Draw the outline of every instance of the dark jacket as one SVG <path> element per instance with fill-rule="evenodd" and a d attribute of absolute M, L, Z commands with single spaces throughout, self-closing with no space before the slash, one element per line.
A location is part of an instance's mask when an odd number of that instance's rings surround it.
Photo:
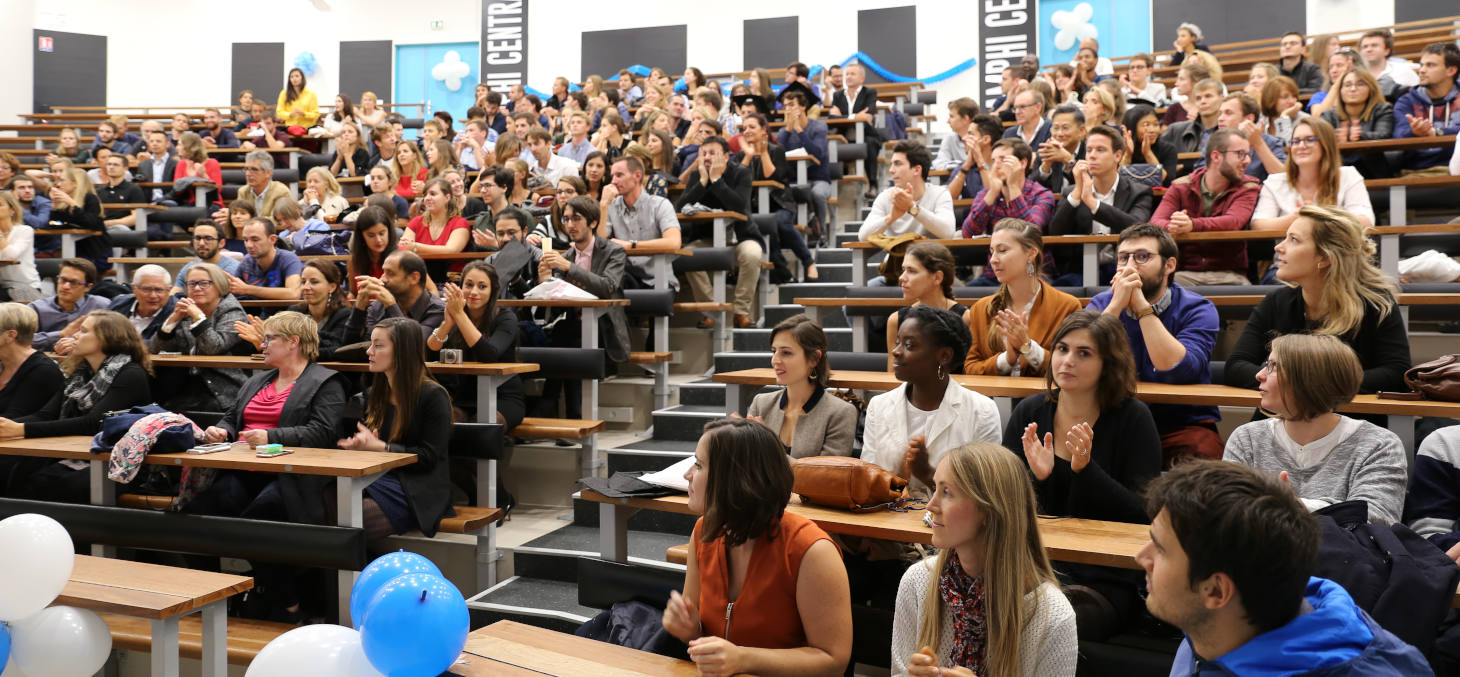
<path fill-rule="evenodd" d="M 98 398 L 90 409 L 85 411 L 76 411 L 71 408 L 60 387 L 54 391 L 45 405 L 33 413 L 15 420 L 25 424 L 25 437 L 32 438 L 77 435 L 93 435 L 100 431 L 104 415 L 109 412 L 123 410 L 152 402 L 148 375 L 140 364 L 133 362 L 121 368 L 115 376 L 109 389 Z"/>
<path fill-rule="evenodd" d="M 1201 143 L 1204 130 L 1199 115 L 1194 118 L 1172 124 L 1157 138 L 1176 149 L 1176 153 L 1201 152 Z"/>
<path fill-rule="evenodd" d="M 162 308 L 157 311 L 141 335 L 144 342 L 150 342 L 174 310 L 178 298 L 170 295 Z M 109 307 L 110 310 L 120 313 L 130 319 L 134 314 L 136 299 L 134 294 L 125 294 L 115 298 Z"/>
<path fill-rule="evenodd" d="M 1095 219 L 1109 227 L 1112 234 L 1118 234 L 1130 225 L 1149 221 L 1154 209 L 1154 198 L 1151 189 L 1143 184 L 1137 184 L 1124 177 L 1118 177 L 1112 205 L 1100 204 L 1093 215 L 1087 205 L 1071 206 L 1068 197 L 1073 190 L 1073 185 L 1067 186 L 1060 196 L 1054 213 L 1048 226 L 1048 232 L 1053 235 L 1091 234 Z"/>
<path fill-rule="evenodd" d="M 566 272 L 561 273 L 562 278 L 601 299 L 623 298 L 622 284 L 627 257 L 623 248 L 604 238 L 595 236 L 590 271 L 573 264 Z M 599 317 L 600 339 L 611 361 L 618 362 L 628 361 L 630 344 L 624 307 L 607 308 Z M 571 263 L 575 262 L 577 253 L 576 247 L 568 247 L 563 256 Z"/>
<path fill-rule="evenodd" d="M 339 438 L 338 422 L 340 410 L 346 402 L 347 380 L 343 375 L 315 363 L 310 363 L 296 380 L 281 412 L 278 427 L 268 430 L 268 442 L 293 447 L 320 448 L 334 448 Z M 278 377 L 279 369 L 270 369 L 265 371 L 255 372 L 239 390 L 228 413 L 216 425 L 227 431 L 230 440 L 236 439 L 244 424 L 242 420 L 244 410 L 257 393 Z"/>
<path fill-rule="evenodd" d="M 1194 232 L 1246 230 L 1250 222 L 1261 190 L 1261 181 L 1251 176 L 1243 176 L 1241 182 L 1228 188 L 1212 205 L 1210 213 L 1203 213 L 1200 186 L 1207 169 L 1203 168 L 1173 181 L 1152 216 L 1151 223 L 1163 227 L 1169 226 L 1172 213 L 1184 210 L 1192 219 Z M 1189 243 L 1180 248 L 1180 270 L 1201 271 L 1236 271 L 1244 274 L 1247 269 L 1247 246 L 1244 241 L 1231 242 Z"/>
<path fill-rule="evenodd" d="M 193 355 L 231 355 L 240 342 L 235 328 L 235 322 L 248 322 L 247 314 L 234 296 L 229 294 L 222 298 L 212 314 L 195 326 L 190 318 L 182 320 L 170 334 L 159 329 L 149 344 L 151 352 L 173 351 Z M 208 390 L 220 405 L 233 401 L 246 376 L 242 370 L 229 368 L 195 368 L 195 373 L 202 378 Z"/>
<path fill-rule="evenodd" d="M 474 345 L 466 346 L 459 331 L 454 331 L 442 347 L 463 349 L 463 360 L 469 362 L 516 362 L 520 331 L 517 315 L 512 308 L 498 307 L 496 316 Z M 477 402 L 477 376 L 441 374 L 435 377 L 450 392 L 454 404 L 469 412 Z M 505 414 L 509 411 L 516 411 L 517 407 L 504 407 L 502 402 L 509 401 L 522 404 L 525 408 L 525 393 L 521 377 L 514 375 L 500 383 L 497 390 L 500 411 Z M 521 422 L 508 420 L 508 427 L 512 427 Z M 439 352 L 431 355 L 434 360 L 439 357 Z"/>
<path fill-rule="evenodd" d="M 39 349 L 24 360 L 11 378 L 0 391 L 0 417 L 14 420 L 28 415 L 40 410 L 45 403 L 44 394 L 61 392 L 64 384 L 64 377 L 56 362 Z"/>
<path fill-rule="evenodd" d="M 785 157 L 785 149 L 777 144 L 768 142 L 767 146 L 775 172 L 769 176 L 764 175 L 762 163 L 758 156 L 747 165 L 743 164 L 744 152 L 735 154 L 732 158 L 733 163 L 746 167 L 751 170 L 752 182 L 769 180 L 784 184 L 782 189 L 769 188 L 769 193 L 771 205 L 769 209 L 760 205 L 760 189 L 752 185 L 751 208 L 754 213 L 760 213 L 763 209 L 767 212 L 778 210 L 796 211 L 796 205 L 789 189 L 795 178 Z"/>
<path fill-rule="evenodd" d="M 1037 150 L 1038 146 L 1048 140 L 1051 135 L 1051 123 L 1047 120 L 1042 119 L 1034 137 L 1029 144 L 1032 150 L 1036 152 L 1035 158 L 1037 159 Z M 1005 129 L 1003 138 L 1015 138 L 1023 140 L 1019 132 L 1019 127 L 1017 123 Z"/>
<path fill-rule="evenodd" d="M 1073 163 L 1084 159 L 1086 149 L 1084 140 L 1081 140 L 1073 154 L 1075 160 L 1070 163 L 1051 163 L 1050 172 L 1046 173 L 1042 171 L 1037 147 L 1033 148 L 1034 156 L 1031 162 L 1029 180 L 1036 181 L 1057 195 L 1061 193 L 1067 185 L 1073 185 L 1074 181 L 1073 172 Z"/>
<path fill-rule="evenodd" d="M 1244 388 L 1257 388 L 1256 374 L 1268 358 L 1271 339 L 1281 335 L 1311 332 L 1317 325 L 1306 320 L 1306 308 L 1300 288 L 1285 286 L 1268 294 L 1252 312 L 1247 324 L 1225 363 L 1224 378 L 1227 385 Z M 1368 304 L 1358 330 L 1340 338 L 1354 350 L 1364 370 L 1361 392 L 1407 390 L 1402 376 L 1410 366 L 1410 347 L 1403 319 L 1397 306 L 1393 306 L 1381 321 L 1379 308 Z"/>
<path fill-rule="evenodd" d="M 1375 105 L 1367 118 L 1359 121 L 1360 139 L 1365 141 L 1393 138 L 1396 120 L 1393 106 L 1385 101 Z M 1383 153 L 1378 152 L 1364 153 L 1343 153 L 1343 164 L 1354 166 L 1368 179 L 1387 177 L 1391 172 Z M 1336 108 L 1323 112 L 1321 117 L 1338 131 L 1343 132 L 1340 128 L 1347 121 L 1340 121 Z"/>
<path fill-rule="evenodd" d="M 318 326 L 319 344 L 319 361 L 329 361 L 333 356 L 334 351 L 347 343 L 346 338 L 347 325 L 352 309 L 347 305 L 336 309 L 324 322 Z M 304 304 L 297 304 L 287 309 L 311 317 L 308 306 Z"/>
<path fill-rule="evenodd" d="M 1412 116 L 1430 120 L 1437 134 L 1448 135 L 1460 132 L 1460 85 L 1452 85 L 1448 93 L 1439 99 L 1432 99 L 1424 86 L 1413 87 L 1396 101 L 1394 108 L 1394 138 L 1414 137 L 1408 118 Z M 1446 164 L 1454 149 L 1447 147 L 1406 151 L 1404 155 L 1404 167 L 1411 169 L 1420 169 Z"/>
<path fill-rule="evenodd" d="M 386 306 L 378 301 L 372 301 L 366 310 L 351 307 L 345 332 L 346 343 L 351 343 L 368 340 L 370 331 L 382 319 L 396 317 L 407 317 L 414 320 L 421 325 L 423 336 L 427 336 L 444 322 L 445 306 L 442 300 L 423 288 L 408 312 L 402 313 L 398 303 Z"/>
<path fill-rule="evenodd" d="M 1291 71 L 1283 68 L 1281 59 L 1276 63 L 1281 75 L 1291 78 L 1296 84 L 1301 94 L 1311 94 L 1322 88 L 1324 76 L 1321 67 L 1300 57 L 1298 64 Z"/>
<path fill-rule="evenodd" d="M 752 184 L 752 171 L 735 163 L 728 163 L 720 179 L 704 184 L 697 169 L 691 171 L 685 182 L 685 187 L 675 205 L 677 210 L 694 203 L 702 204 L 716 211 L 735 212 L 749 216 L 749 212 Z M 709 229 L 713 227 L 713 223 L 696 223 L 688 225 L 682 239 L 687 243 L 702 239 L 711 240 Z M 736 236 L 739 240 L 760 239 L 755 225 L 748 220 L 733 222 Z"/>
<path fill-rule="evenodd" d="M 132 173 L 133 180 L 138 183 L 154 183 L 153 171 L 155 163 L 154 159 L 150 158 L 139 163 L 137 167 Z M 163 170 L 163 177 L 160 182 L 169 184 L 173 183 L 178 159 L 175 154 L 169 152 Z M 151 202 L 152 189 L 143 189 L 148 199 L 143 201 Z M 164 198 L 172 193 L 170 188 L 163 189 Z"/>
<path fill-rule="evenodd" d="M 874 123 L 878 112 L 877 101 L 877 92 L 865 82 L 854 101 L 848 102 L 846 88 L 834 94 L 832 104 L 842 113 L 839 117 L 848 118 L 857 113 L 866 112 L 874 116 Z M 875 144 L 880 147 L 882 139 L 882 134 L 873 123 L 867 123 L 864 139 L 869 144 Z"/>
<path fill-rule="evenodd" d="M 398 441 L 387 444 L 390 452 L 416 454 L 417 462 L 392 470 L 398 475 L 419 528 L 428 538 L 435 535 L 437 521 L 451 514 L 451 482 L 449 472 L 448 454 L 452 428 L 452 403 L 446 389 L 433 381 L 427 380 L 422 386 L 417 402 L 415 415 Z M 394 407 L 387 409 L 385 423 L 379 432 L 379 436 L 383 441 L 390 438 L 394 416 Z"/>

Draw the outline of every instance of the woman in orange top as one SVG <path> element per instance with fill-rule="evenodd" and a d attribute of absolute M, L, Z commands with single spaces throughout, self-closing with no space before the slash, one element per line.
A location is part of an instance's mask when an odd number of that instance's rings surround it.
<path fill-rule="evenodd" d="M 1040 373 L 1046 358 L 1046 347 L 1066 316 L 1081 309 L 1078 299 L 1045 283 L 1039 269 L 1044 256 L 1042 238 L 1037 226 L 1027 221 L 1007 218 L 996 223 L 991 238 L 989 263 L 1001 287 L 995 295 L 981 299 L 964 315 L 974 341 L 965 361 L 964 374 L 1032 376 Z"/>
<path fill-rule="evenodd" d="M 756 674 L 763 676 L 842 675 L 850 656 L 852 633 L 849 586 L 838 549 L 823 530 L 801 515 L 785 512 L 794 480 L 789 461 L 774 431 L 747 419 L 723 419 L 707 424 L 696 448 L 694 464 L 687 473 L 690 509 L 702 515 L 695 527 L 687 568 L 683 595 L 673 591 L 662 621 L 667 632 L 688 645 L 688 653 L 702 675 Z"/>

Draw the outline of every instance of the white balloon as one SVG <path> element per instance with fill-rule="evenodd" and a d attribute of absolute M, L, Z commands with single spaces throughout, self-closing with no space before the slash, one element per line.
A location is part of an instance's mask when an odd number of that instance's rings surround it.
<path fill-rule="evenodd" d="M 308 625 L 290 631 L 278 637 L 263 648 L 249 666 L 245 677 L 384 677 L 366 658 L 358 630 L 335 625 Z"/>
<path fill-rule="evenodd" d="M 0 552 L 9 555 L 0 559 L 0 621 L 18 621 L 39 612 L 55 600 L 69 579 L 74 562 L 74 546 L 66 530 L 52 518 L 37 514 L 19 514 L 0 521 Z"/>
<path fill-rule="evenodd" d="M 58 606 L 45 609 L 12 625 L 12 653 L 19 668 L 29 675 L 44 675 L 48 677 L 90 677 L 100 670 L 109 656 L 112 643 L 110 630 L 103 619 L 92 611 L 64 606 Z"/>
<path fill-rule="evenodd" d="M 456 50 L 450 50 L 443 56 L 443 60 L 432 67 L 432 77 L 437 80 L 442 81 L 449 91 L 459 91 L 462 86 L 462 79 L 470 74 L 470 65 L 461 60 L 461 56 Z"/>
<path fill-rule="evenodd" d="M 15 663 L 14 651 L 12 651 L 3 669 L 0 669 L 0 677 L 27 677 L 23 671 Z"/>

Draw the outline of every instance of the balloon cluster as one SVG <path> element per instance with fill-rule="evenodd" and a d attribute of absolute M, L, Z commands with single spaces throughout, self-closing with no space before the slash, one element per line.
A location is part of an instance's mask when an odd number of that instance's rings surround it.
<path fill-rule="evenodd" d="M 105 622 L 92 611 L 64 606 L 49 607 L 69 581 L 74 562 L 74 546 L 66 530 L 52 518 L 36 514 L 20 514 L 0 521 L 0 552 L 25 554 L 0 560 L 0 664 L 2 677 L 90 677 L 103 667 L 111 651 L 111 633 Z"/>
<path fill-rule="evenodd" d="M 296 55 L 293 64 L 294 67 L 299 69 L 307 76 L 312 76 L 318 71 L 319 65 L 316 57 L 311 51 L 303 51 Z"/>
<path fill-rule="evenodd" d="M 290 631 L 270 642 L 251 663 L 245 677 L 435 677 L 453 666 L 465 644 L 469 626 L 469 616 L 464 598 L 454 585 L 445 580 L 438 568 L 423 556 L 402 551 L 382 556 L 371 563 L 361 573 L 351 593 L 350 612 L 355 629 L 332 625 L 309 625 Z"/>

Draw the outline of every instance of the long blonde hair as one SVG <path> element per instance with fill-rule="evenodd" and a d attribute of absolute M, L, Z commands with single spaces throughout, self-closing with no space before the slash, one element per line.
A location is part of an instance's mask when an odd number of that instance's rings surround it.
<path fill-rule="evenodd" d="M 86 171 L 74 166 L 66 170 L 68 178 L 76 185 L 71 193 L 71 197 L 75 200 L 79 208 L 84 208 L 86 196 L 94 194 L 94 188 Z"/>
<path fill-rule="evenodd" d="M 983 677 L 1013 677 L 1023 674 L 1020 651 L 1022 632 L 1035 615 L 1036 607 L 1024 604 L 1024 596 L 1046 584 L 1056 582 L 1037 527 L 1037 503 L 1027 470 L 1018 457 L 995 443 L 975 442 L 949 451 L 944 457 L 958 491 L 972 498 L 984 520 L 978 536 L 983 542 L 987 640 L 985 654 L 989 672 Z M 916 646 L 936 647 L 940 655 L 944 608 L 939 588 L 940 576 L 947 566 L 951 549 L 944 549 L 935 558 L 931 579 L 923 601 Z"/>
<path fill-rule="evenodd" d="M 1310 316 L 1324 318 L 1316 333 L 1345 337 L 1358 329 L 1363 320 L 1366 306 L 1371 305 L 1379 309 L 1381 321 L 1394 309 L 1399 290 L 1373 261 L 1377 249 L 1359 222 L 1345 209 L 1328 206 L 1304 206 L 1299 211 L 1299 216 L 1311 222 L 1311 237 L 1318 253 L 1327 259 L 1329 266 L 1323 274 L 1324 280 L 1320 299 Z"/>

